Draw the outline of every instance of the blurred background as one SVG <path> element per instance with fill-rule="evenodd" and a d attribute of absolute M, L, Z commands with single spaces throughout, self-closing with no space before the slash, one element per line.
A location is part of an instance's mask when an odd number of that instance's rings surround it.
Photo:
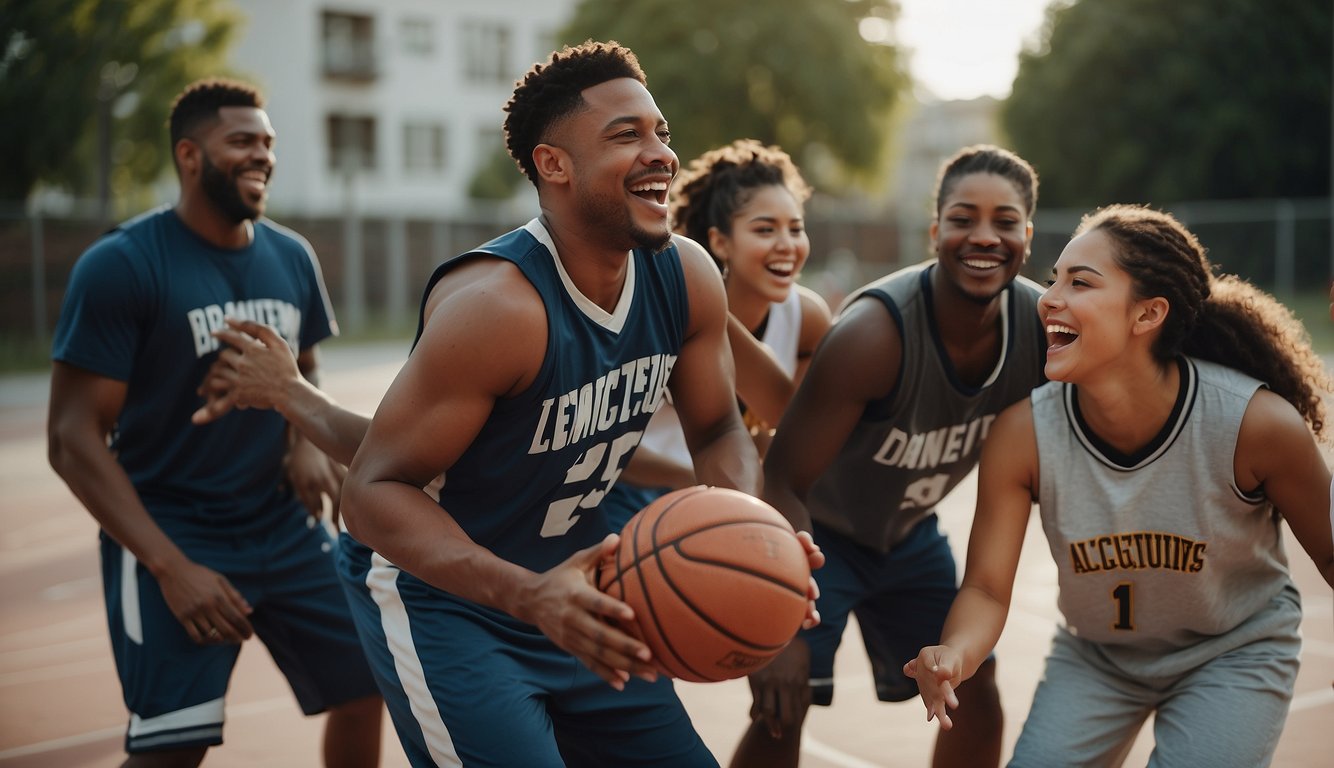
<path fill-rule="evenodd" d="M 1197 232 L 1221 270 L 1238 273 L 1290 303 L 1324 353 L 1334 351 L 1326 298 L 1334 269 L 1333 156 L 1334 13 L 1328 0 L 706 0 L 5 0 L 0 11 L 0 371 L 42 368 L 67 275 L 76 257 L 115 222 L 176 197 L 165 124 L 172 96 L 196 77 L 231 74 L 261 86 L 278 137 L 268 216 L 305 234 L 317 251 L 347 341 L 410 337 L 424 279 L 437 262 L 527 221 L 535 212 L 535 194 L 503 150 L 502 110 L 517 77 L 556 47 L 590 38 L 618 40 L 637 51 L 683 164 L 708 148 L 747 136 L 784 146 L 818 190 L 806 209 L 813 252 L 802 281 L 835 303 L 860 283 L 924 258 L 938 164 L 962 145 L 988 141 L 1012 148 L 1034 164 L 1042 178 L 1030 277 L 1043 280 L 1082 213 L 1104 203 L 1135 202 L 1170 210 Z"/>

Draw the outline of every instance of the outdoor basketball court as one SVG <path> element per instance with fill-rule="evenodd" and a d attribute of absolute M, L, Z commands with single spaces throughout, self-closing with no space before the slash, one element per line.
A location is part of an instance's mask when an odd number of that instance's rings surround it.
<path fill-rule="evenodd" d="M 125 714 L 106 636 L 96 545 L 96 525 L 46 463 L 46 376 L 0 378 L 0 618 L 0 767 L 43 766 L 74 768 L 120 764 Z M 892 705 L 876 704 L 860 639 L 850 630 L 836 668 L 835 705 L 813 709 L 807 723 L 803 767 L 927 766 L 936 731 L 918 700 Z M 285 683 L 258 642 L 246 644 L 227 701 L 226 744 L 210 751 L 204 765 L 214 768 L 265 766 L 318 767 L 322 720 L 302 718 Z M 1295 577 L 1305 597 L 1303 664 L 1286 730 L 1273 765 L 1308 768 L 1334 765 L 1334 618 L 1330 590 L 1290 535 L 1287 546 Z M 1056 575 L 1035 517 L 1024 550 L 1010 619 L 998 648 L 999 682 L 1007 717 L 1005 754 L 1018 737 L 1055 623 Z M 370 413 L 406 355 L 402 344 L 332 348 L 324 357 L 326 388 L 343 404 Z M 746 723 L 750 697 L 745 680 L 715 684 L 681 684 L 679 690 L 701 734 L 724 765 Z M 942 507 L 942 520 L 962 563 L 975 486 L 968 480 Z M 395 768 L 408 765 L 386 720 L 383 766 Z M 1144 765 L 1150 748 L 1143 733 L 1126 766 Z"/>

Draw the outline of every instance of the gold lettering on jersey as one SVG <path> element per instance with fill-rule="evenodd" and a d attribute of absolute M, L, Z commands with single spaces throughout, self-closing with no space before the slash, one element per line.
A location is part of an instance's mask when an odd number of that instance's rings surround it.
<path fill-rule="evenodd" d="M 872 459 L 878 463 L 888 466 L 919 470 L 936 468 L 943 464 L 952 464 L 962 460 L 970 460 L 983 443 L 996 414 L 987 414 L 964 423 L 939 428 L 922 433 L 910 434 L 898 428 L 892 429 Z"/>
<path fill-rule="evenodd" d="M 1189 573 L 1201 572 L 1205 564 L 1206 543 L 1170 533 L 1143 531 L 1105 535 L 1069 542 L 1070 565 L 1076 574 L 1140 570 L 1168 570 Z"/>
<path fill-rule="evenodd" d="M 655 354 L 629 361 L 570 391 L 542 403 L 535 430 L 528 453 L 535 454 L 558 450 L 596 436 L 618 423 L 623 423 L 641 414 L 651 414 L 659 408 L 677 355 Z"/>
<path fill-rule="evenodd" d="M 187 311 L 186 316 L 194 341 L 196 356 L 198 358 L 217 350 L 222 343 L 210 334 L 214 331 L 225 327 L 225 318 L 251 321 L 272 326 L 287 343 L 294 353 L 299 352 L 301 321 L 301 311 L 295 306 L 281 299 L 264 298 L 214 304 Z"/>

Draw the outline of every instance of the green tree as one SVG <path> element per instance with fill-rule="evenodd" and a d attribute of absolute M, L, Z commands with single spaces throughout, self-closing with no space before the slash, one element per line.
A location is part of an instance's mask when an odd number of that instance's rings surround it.
<path fill-rule="evenodd" d="M 908 83 L 899 54 L 891 45 L 869 42 L 858 31 L 863 22 L 883 27 L 898 14 L 895 0 L 768 0 L 762 4 L 744 0 L 582 0 L 559 37 L 563 43 L 613 39 L 633 49 L 643 65 L 654 97 L 673 129 L 673 146 L 684 163 L 710 148 L 744 137 L 780 145 L 795 158 L 811 181 L 827 191 L 853 183 L 871 184 L 882 174 L 893 105 Z"/>
<path fill-rule="evenodd" d="M 522 184 L 528 184 L 527 179 L 520 172 L 516 172 L 516 165 L 504 147 L 500 145 L 489 152 L 469 183 L 468 192 L 469 197 L 475 200 L 502 201 L 510 198 Z"/>
<path fill-rule="evenodd" d="M 1042 177 L 1044 204 L 1082 206 L 1121 202 L 1164 203 L 1183 200 L 1327 195 L 1330 189 L 1331 69 L 1332 14 L 1330 0 L 1077 0 L 1059 0 L 1051 6 L 1037 47 L 1022 54 L 1012 94 L 1002 108 L 1001 122 L 1015 149 L 1035 164 Z"/>
<path fill-rule="evenodd" d="M 0 16 L 0 115 L 0 168 L 0 201 L 24 201 L 38 185 L 63 188 L 81 197 L 98 193 L 106 169 L 110 171 L 103 193 L 120 199 L 158 178 L 171 160 L 165 126 L 173 97 L 188 83 L 203 76 L 224 74 L 225 53 L 239 20 L 238 13 L 222 0 L 9 0 Z"/>

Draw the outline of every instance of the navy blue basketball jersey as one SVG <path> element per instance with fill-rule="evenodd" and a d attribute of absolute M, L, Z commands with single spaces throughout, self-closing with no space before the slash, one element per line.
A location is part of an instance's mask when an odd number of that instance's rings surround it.
<path fill-rule="evenodd" d="M 545 571 L 578 550 L 600 541 L 612 529 L 598 507 L 638 444 L 651 414 L 664 402 L 665 388 L 682 343 L 688 318 L 688 295 L 679 255 L 674 244 L 659 252 L 636 248 L 631 254 L 624 289 L 614 312 L 609 314 L 580 294 L 563 269 L 546 228 L 537 219 L 439 267 L 427 284 L 426 295 L 440 278 L 462 260 L 486 254 L 513 262 L 538 291 L 545 305 L 549 330 L 545 357 L 533 385 L 520 396 L 499 400 L 475 440 L 445 475 L 438 501 L 475 541 L 500 557 L 537 571 Z"/>
<path fill-rule="evenodd" d="M 203 402 L 195 392 L 221 346 L 209 332 L 224 326 L 225 316 L 271 324 L 295 351 L 310 347 L 337 330 L 314 250 L 299 235 L 264 219 L 255 222 L 252 244 L 237 251 L 217 248 L 188 229 L 169 206 L 129 220 L 102 237 L 81 256 L 71 273 L 54 338 L 52 359 L 127 383 L 127 397 L 114 430 L 112 448 L 149 511 L 158 519 L 198 520 L 231 525 L 259 524 L 278 500 L 286 442 L 284 417 L 266 409 L 235 411 L 208 425 L 192 426 L 190 416 Z"/>

